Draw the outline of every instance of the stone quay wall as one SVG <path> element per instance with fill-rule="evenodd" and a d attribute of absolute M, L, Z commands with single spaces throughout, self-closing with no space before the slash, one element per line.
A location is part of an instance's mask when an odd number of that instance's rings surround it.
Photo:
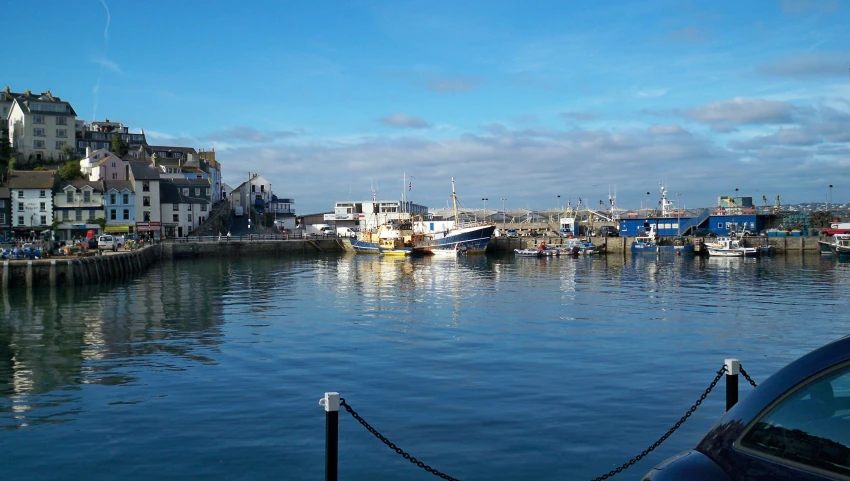
<path fill-rule="evenodd" d="M 0 288 L 4 291 L 11 289 L 68 286 L 94 284 L 122 280 L 144 272 L 158 257 L 157 246 L 148 246 L 136 250 L 83 257 L 60 257 L 32 260 L 5 260 L 0 263 Z"/>

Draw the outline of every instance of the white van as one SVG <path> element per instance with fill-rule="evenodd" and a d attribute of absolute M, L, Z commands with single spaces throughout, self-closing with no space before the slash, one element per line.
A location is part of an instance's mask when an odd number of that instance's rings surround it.
<path fill-rule="evenodd" d="M 353 228 L 345 227 L 338 227 L 337 230 L 337 237 L 356 237 L 357 233 L 357 230 Z"/>
<path fill-rule="evenodd" d="M 108 234 L 106 235 L 102 235 L 98 237 L 98 250 L 100 251 L 111 250 L 115 253 L 117 251 L 119 246 L 117 237 Z"/>

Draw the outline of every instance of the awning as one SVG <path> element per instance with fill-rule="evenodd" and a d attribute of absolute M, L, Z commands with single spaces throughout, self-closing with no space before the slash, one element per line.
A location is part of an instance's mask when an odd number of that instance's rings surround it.
<path fill-rule="evenodd" d="M 111 225 L 107 224 L 104 228 L 104 232 L 109 233 L 126 233 L 130 232 L 130 225 Z"/>

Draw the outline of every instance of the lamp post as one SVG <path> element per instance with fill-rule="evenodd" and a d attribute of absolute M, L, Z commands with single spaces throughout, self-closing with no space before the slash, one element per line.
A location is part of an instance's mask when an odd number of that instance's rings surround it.
<path fill-rule="evenodd" d="M 832 197 L 832 192 L 833 186 L 831 183 L 829 186 L 829 196 L 828 200 L 827 211 L 831 210 L 830 209 Z"/>
<path fill-rule="evenodd" d="M 647 218 L 649 215 L 650 197 L 650 193 L 648 190 L 647 195 L 647 201 L 646 205 L 647 213 Z"/>
<path fill-rule="evenodd" d="M 506 216 L 505 203 L 507 199 L 505 198 L 501 198 L 501 199 L 503 203 L 503 230 L 505 229 L 506 225 Z"/>
<path fill-rule="evenodd" d="M 486 223 L 486 201 L 489 199 L 487 198 L 482 198 L 483 205 L 484 209 L 483 215 L 483 219 Z"/>

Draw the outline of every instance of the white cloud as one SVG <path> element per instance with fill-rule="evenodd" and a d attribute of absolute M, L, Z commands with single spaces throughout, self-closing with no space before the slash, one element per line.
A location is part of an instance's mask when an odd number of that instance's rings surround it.
<path fill-rule="evenodd" d="M 102 57 L 97 57 L 90 60 L 94 63 L 110 70 L 116 73 L 120 74 L 124 74 L 121 68 L 114 62 Z"/>
<path fill-rule="evenodd" d="M 429 123 L 419 117 L 409 115 L 402 113 L 394 113 L 382 117 L 379 121 L 384 124 L 392 127 L 403 128 L 423 129 L 431 127 Z"/>
<path fill-rule="evenodd" d="M 755 98 L 736 97 L 731 99 L 710 103 L 700 106 L 687 109 L 683 112 L 684 116 L 690 119 L 711 124 L 723 123 L 734 124 L 779 124 L 793 122 L 794 105 L 789 103 Z"/>

